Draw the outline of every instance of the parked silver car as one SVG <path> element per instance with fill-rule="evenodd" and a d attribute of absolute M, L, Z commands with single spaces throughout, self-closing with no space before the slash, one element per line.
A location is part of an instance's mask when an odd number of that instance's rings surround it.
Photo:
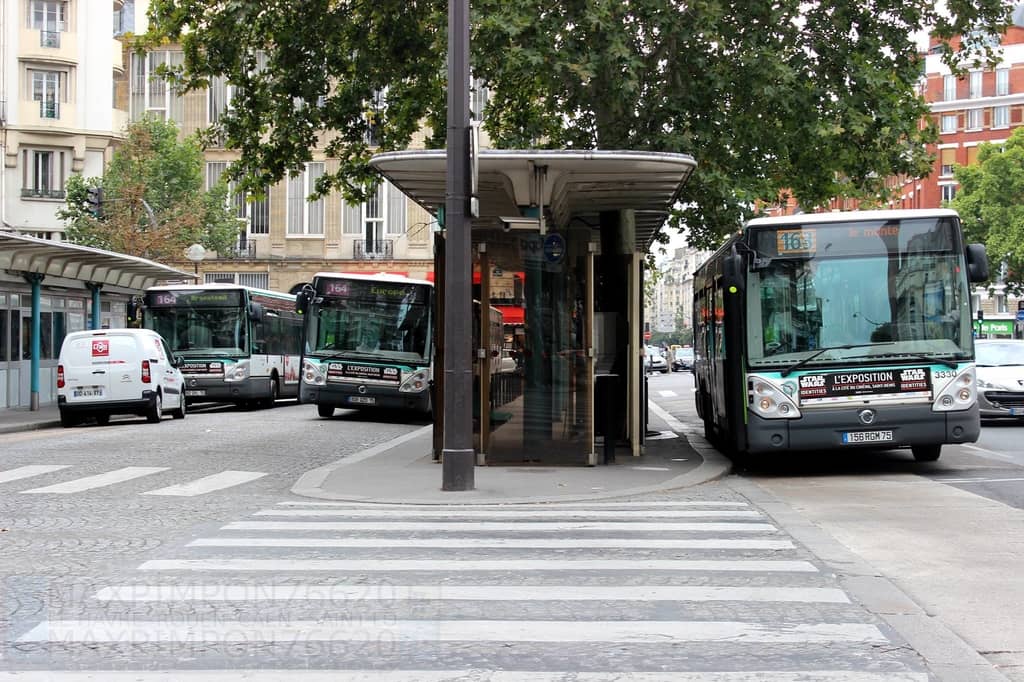
<path fill-rule="evenodd" d="M 1024 418 L 1024 340 L 1002 339 L 988 339 L 975 341 L 980 416 L 984 419 L 1009 417 L 1014 418 Z"/>
<path fill-rule="evenodd" d="M 644 363 L 645 369 L 648 373 L 655 372 L 667 373 L 670 371 L 668 362 L 659 348 L 652 346 L 645 346 Z"/>

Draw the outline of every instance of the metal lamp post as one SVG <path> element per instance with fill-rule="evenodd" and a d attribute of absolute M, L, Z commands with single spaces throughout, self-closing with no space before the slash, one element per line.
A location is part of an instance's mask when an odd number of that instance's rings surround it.
<path fill-rule="evenodd" d="M 195 273 L 195 277 L 197 284 L 199 279 L 199 263 L 205 258 L 206 250 L 203 246 L 195 242 L 194 244 L 190 245 L 186 251 L 186 258 L 194 263 Z"/>

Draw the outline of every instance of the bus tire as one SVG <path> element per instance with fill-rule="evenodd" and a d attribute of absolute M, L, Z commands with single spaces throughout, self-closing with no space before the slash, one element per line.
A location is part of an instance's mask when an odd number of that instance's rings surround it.
<path fill-rule="evenodd" d="M 318 415 L 323 418 L 329 418 L 333 416 L 334 410 L 334 406 L 321 403 L 317 403 L 317 409 Z"/>
<path fill-rule="evenodd" d="M 929 444 L 927 445 L 913 445 L 911 448 L 914 459 L 918 462 L 932 462 L 939 459 L 941 452 L 941 444 Z"/>
<path fill-rule="evenodd" d="M 279 397 L 279 385 L 276 375 L 270 379 L 270 395 L 266 398 L 260 401 L 261 403 L 261 407 L 269 409 L 275 407 L 276 401 Z"/>

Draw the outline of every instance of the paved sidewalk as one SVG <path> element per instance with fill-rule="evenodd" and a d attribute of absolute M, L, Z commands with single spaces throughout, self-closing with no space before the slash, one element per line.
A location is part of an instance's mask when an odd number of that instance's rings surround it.
<path fill-rule="evenodd" d="M 34 430 L 60 426 L 60 418 L 58 409 L 55 403 L 41 406 L 39 410 L 32 411 L 27 408 L 20 408 L 0 409 L 0 434 Z"/>

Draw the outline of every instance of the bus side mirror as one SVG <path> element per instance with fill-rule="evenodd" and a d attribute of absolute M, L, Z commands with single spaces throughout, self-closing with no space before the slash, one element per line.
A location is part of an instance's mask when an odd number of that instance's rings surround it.
<path fill-rule="evenodd" d="M 305 315 L 307 311 L 312 298 L 312 291 L 308 290 L 303 290 L 296 294 L 295 305 L 295 312 L 300 315 Z"/>
<path fill-rule="evenodd" d="M 263 322 L 265 310 L 262 305 L 256 302 L 250 302 L 249 305 L 248 314 L 250 319 L 256 322 Z"/>
<path fill-rule="evenodd" d="M 129 324 L 132 324 L 138 321 L 140 310 L 141 312 L 141 305 L 138 299 L 134 297 L 130 297 L 126 304 L 126 319 Z"/>
<path fill-rule="evenodd" d="M 743 256 L 734 249 L 732 253 L 723 260 L 723 274 L 726 285 L 732 287 L 742 288 L 745 265 Z"/>
<path fill-rule="evenodd" d="M 989 278 L 989 272 L 986 248 L 983 244 L 975 243 L 966 246 L 965 252 L 969 282 L 974 283 L 986 282 Z"/>

